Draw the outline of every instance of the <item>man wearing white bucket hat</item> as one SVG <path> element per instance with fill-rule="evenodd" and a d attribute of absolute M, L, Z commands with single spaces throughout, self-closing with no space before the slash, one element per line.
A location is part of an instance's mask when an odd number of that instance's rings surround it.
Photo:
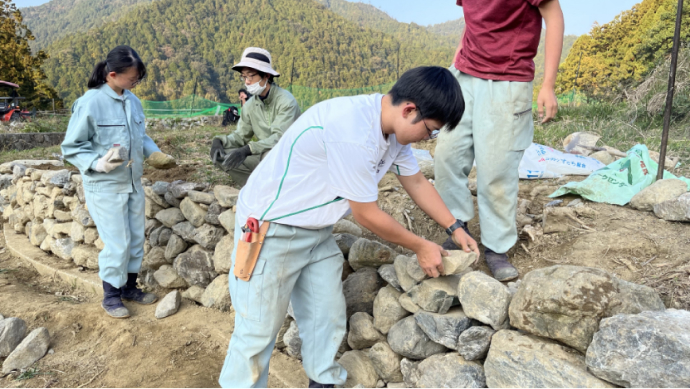
<path fill-rule="evenodd" d="M 285 131 L 299 116 L 301 112 L 297 102 L 291 93 L 277 86 L 272 80 L 281 75 L 273 69 L 271 55 L 267 50 L 255 47 L 249 47 L 244 51 L 240 62 L 233 66 L 233 70 L 240 73 L 248 91 L 253 96 L 243 105 L 236 131 L 226 136 L 217 136 L 213 141 L 211 148 L 211 158 L 214 163 L 229 174 L 235 182 L 241 186 L 245 185 L 249 176 L 267 154 L 277 143 Z M 250 141 L 255 136 L 258 141 Z"/>

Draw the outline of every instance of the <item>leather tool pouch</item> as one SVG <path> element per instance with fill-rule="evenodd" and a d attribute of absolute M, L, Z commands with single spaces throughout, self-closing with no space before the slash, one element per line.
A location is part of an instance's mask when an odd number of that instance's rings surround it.
<path fill-rule="evenodd" d="M 249 281 L 259 256 L 270 222 L 264 221 L 261 225 L 258 233 L 252 233 L 251 242 L 248 242 L 241 238 L 238 242 L 238 245 L 235 258 L 234 275 L 239 279 L 245 281 Z"/>

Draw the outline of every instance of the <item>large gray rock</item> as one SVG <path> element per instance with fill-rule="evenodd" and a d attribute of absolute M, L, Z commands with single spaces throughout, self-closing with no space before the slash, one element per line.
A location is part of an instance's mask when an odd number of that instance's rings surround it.
<path fill-rule="evenodd" d="M 593 374 L 608 381 L 624 387 L 670 387 L 686 388 L 690 387 L 690 312 L 681 310 L 670 309 L 663 312 L 649 311 L 631 315 L 617 315 L 601 321 L 599 331 L 595 334 L 586 354 L 586 364 Z"/>
<path fill-rule="evenodd" d="M 584 267 L 559 265 L 535 270 L 525 275 L 509 306 L 510 325 L 533 334 L 546 337 L 560 341 L 584 353 L 598 327 L 600 319 L 619 313 L 637 313 L 647 310 L 663 310 L 664 306 L 657 294 L 649 287 L 622 282 L 603 270 Z"/>
<path fill-rule="evenodd" d="M 369 240 L 364 238 L 360 238 L 354 243 L 349 252 L 348 261 L 350 265 L 355 271 L 364 267 L 373 267 L 377 268 L 382 265 L 387 264 L 392 264 L 396 254 L 392 249 L 378 242 Z"/>
<path fill-rule="evenodd" d="M 476 271 L 465 275 L 461 278 L 458 287 L 458 297 L 467 316 L 489 325 L 496 329 L 502 329 L 508 317 L 508 310 L 512 296 L 505 285 L 493 278 L 481 272 Z"/>
<path fill-rule="evenodd" d="M 216 273 L 223 273 L 227 274 L 230 270 L 232 265 L 232 260 L 231 256 L 234 249 L 234 236 L 226 235 L 221 239 L 215 247 L 213 260 Z"/>
<path fill-rule="evenodd" d="M 690 193 L 685 193 L 677 198 L 654 205 L 654 214 L 659 218 L 670 221 L 690 221 Z"/>
<path fill-rule="evenodd" d="M 224 312 L 230 312 L 232 309 L 231 301 L 228 284 L 228 274 L 221 274 L 212 281 L 205 290 L 201 298 L 201 304 L 206 307 L 210 308 L 214 308 Z"/>
<path fill-rule="evenodd" d="M 41 176 L 41 181 L 44 185 L 51 184 L 59 187 L 63 187 L 70 182 L 71 171 L 65 169 L 61 170 L 45 171 Z"/>
<path fill-rule="evenodd" d="M 409 290 L 408 294 L 413 302 L 422 309 L 429 312 L 447 313 L 451 306 L 458 304 L 457 292 L 460 276 L 443 276 L 441 277 L 428 279 Z"/>
<path fill-rule="evenodd" d="M 205 218 L 207 211 L 200 206 L 196 203 L 192 201 L 188 196 L 182 200 L 180 205 L 180 209 L 187 220 L 195 227 L 201 227 L 204 223 Z"/>
<path fill-rule="evenodd" d="M 100 251 L 95 246 L 91 245 L 81 245 L 74 247 L 71 253 L 74 263 L 78 266 L 82 266 L 91 269 L 98 269 L 98 260 Z"/>
<path fill-rule="evenodd" d="M 462 332 L 458 338 L 457 347 L 458 353 L 466 360 L 471 361 L 485 358 L 489 350 L 492 336 L 496 332 L 488 326 L 473 326 Z"/>
<path fill-rule="evenodd" d="M 155 311 L 155 317 L 158 319 L 162 319 L 178 312 L 181 301 L 181 296 L 179 290 L 174 290 L 167 294 L 158 304 Z"/>
<path fill-rule="evenodd" d="M 394 265 L 392 264 L 387 264 L 378 268 L 378 272 L 382 279 L 388 283 L 392 287 L 398 291 L 402 292 L 403 290 L 400 285 L 397 278 Z"/>
<path fill-rule="evenodd" d="M 639 192 L 631 199 L 630 204 L 635 209 L 646 211 L 653 211 L 655 205 L 678 198 L 681 195 L 687 192 L 688 187 L 684 181 L 677 179 L 662 179 L 653 183 Z"/>
<path fill-rule="evenodd" d="M 348 344 L 352 349 L 357 350 L 368 348 L 379 342 L 384 341 L 385 337 L 374 327 L 373 318 L 368 314 L 364 312 L 357 312 L 350 317 L 349 323 Z"/>
<path fill-rule="evenodd" d="M 192 223 L 188 221 L 184 221 L 173 226 L 172 229 L 174 233 L 186 241 L 191 243 L 195 243 L 194 239 L 196 231 L 196 229 Z"/>
<path fill-rule="evenodd" d="M 178 208 L 179 208 L 181 201 L 172 194 L 173 193 L 169 191 L 165 193 L 164 197 L 165 201 L 173 207 Z"/>
<path fill-rule="evenodd" d="M 163 265 L 172 263 L 165 258 L 165 249 L 161 247 L 153 247 L 144 257 L 143 261 L 142 266 L 153 270 L 157 270 Z"/>
<path fill-rule="evenodd" d="M 166 247 L 173 233 L 171 229 L 166 227 L 162 229 L 159 233 L 158 238 L 158 242 L 157 242 L 159 246 Z"/>
<path fill-rule="evenodd" d="M 216 201 L 216 199 L 213 193 L 202 192 L 194 190 L 187 192 L 187 198 L 196 203 L 206 204 L 209 205 Z"/>
<path fill-rule="evenodd" d="M 227 231 L 229 235 L 234 236 L 235 220 L 235 213 L 231 208 L 221 213 L 218 217 L 218 219 L 221 225 Z"/>
<path fill-rule="evenodd" d="M 213 253 L 204 249 L 200 245 L 196 245 L 187 251 L 177 256 L 173 263 L 173 267 L 181 277 L 185 279 L 189 285 L 197 285 L 203 287 L 207 287 L 213 279 L 219 275 L 215 272 L 212 259 Z"/>
<path fill-rule="evenodd" d="M 0 322 L 0 358 L 9 356 L 21 342 L 26 332 L 27 327 L 25 321 L 19 318 L 6 318 Z"/>
<path fill-rule="evenodd" d="M 60 239 L 55 239 L 52 243 L 50 248 L 53 254 L 64 260 L 72 260 L 72 250 L 74 249 L 75 245 L 71 238 L 58 238 Z"/>
<path fill-rule="evenodd" d="M 208 224 L 204 224 L 195 230 L 193 238 L 194 241 L 204 248 L 210 250 L 214 249 L 223 236 L 224 232 L 223 228 L 218 228 Z"/>
<path fill-rule="evenodd" d="M 423 359 L 435 354 L 443 353 L 448 350 L 444 346 L 434 342 L 427 336 L 417 324 L 414 317 L 411 316 L 401 320 L 397 323 L 389 330 L 387 338 L 388 343 L 393 351 L 407 358 L 414 359 Z"/>
<path fill-rule="evenodd" d="M 184 239 L 175 234 L 172 234 L 165 249 L 165 256 L 166 260 L 171 263 L 180 253 L 184 252 L 187 248 L 187 244 Z"/>
<path fill-rule="evenodd" d="M 203 295 L 205 291 L 205 289 L 196 285 L 193 285 L 186 290 L 181 293 L 182 298 L 183 298 L 194 301 L 200 304 L 202 304 L 201 300 Z"/>
<path fill-rule="evenodd" d="M 156 195 L 163 196 L 169 189 L 170 184 L 168 182 L 160 181 L 156 181 L 151 187 L 151 188 Z"/>
<path fill-rule="evenodd" d="M 433 313 L 424 311 L 418 311 L 414 316 L 417 324 L 432 341 L 441 344 L 450 349 L 457 349 L 458 338 L 462 332 L 469 328 L 471 324 L 471 320 L 463 311 L 462 307 L 454 307 L 444 314 Z"/>
<path fill-rule="evenodd" d="M 386 382 L 403 382 L 403 376 L 401 371 L 400 364 L 402 357 L 394 352 L 386 342 L 380 342 L 372 346 L 369 352 L 369 357 L 378 376 Z"/>
<path fill-rule="evenodd" d="M 160 226 L 152 231 L 149 236 L 149 244 L 153 247 L 160 246 L 159 242 L 159 238 L 162 231 L 168 227 L 162 226 Z"/>
<path fill-rule="evenodd" d="M 493 335 L 490 349 L 484 364 L 487 386 L 493 388 L 517 387 L 534 388 L 605 388 L 614 386 L 599 379 L 587 371 L 584 359 L 582 355 L 569 348 L 550 340 L 509 330 L 501 330 Z"/>
<path fill-rule="evenodd" d="M 394 267 L 399 285 L 406 292 L 410 291 L 412 288 L 421 282 L 421 280 L 417 281 L 410 276 L 407 271 L 408 267 L 415 267 L 413 262 L 417 262 L 416 258 L 400 255 L 395 258 L 394 263 Z"/>
<path fill-rule="evenodd" d="M 41 327 L 33 330 L 14 350 L 7 358 L 2 365 L 2 374 L 8 374 L 14 370 L 26 369 L 45 355 L 48 349 L 50 342 L 49 331 L 45 328 Z"/>
<path fill-rule="evenodd" d="M 207 223 L 217 226 L 221 225 L 219 218 L 220 214 L 226 210 L 221 207 L 219 203 L 215 202 L 210 205 L 204 220 Z"/>
<path fill-rule="evenodd" d="M 286 351 L 291 357 L 302 360 L 301 351 L 302 342 L 299 334 L 299 330 L 295 321 L 292 321 L 288 329 L 285 333 L 283 337 L 283 341 L 286 347 Z"/>
<path fill-rule="evenodd" d="M 167 203 L 161 195 L 159 195 L 154 191 L 152 187 L 144 187 L 144 190 L 146 198 L 154 203 L 163 209 L 166 209 L 170 207 L 170 204 Z"/>
<path fill-rule="evenodd" d="M 340 234 L 345 233 L 353 235 L 357 237 L 361 237 L 363 233 L 362 229 L 354 223 L 350 221 L 345 219 L 340 219 L 333 227 L 332 234 Z"/>
<path fill-rule="evenodd" d="M 351 274 L 343 283 L 343 291 L 345 296 L 347 309 L 347 316 L 348 320 L 355 312 L 365 312 L 373 316 L 373 304 L 379 289 L 385 285 L 378 275 L 375 268 L 365 267 Z"/>
<path fill-rule="evenodd" d="M 220 185 L 216 185 L 213 190 L 215 197 L 218 201 L 221 206 L 227 208 L 231 208 L 236 204 L 239 193 L 238 189 L 228 186 Z"/>
<path fill-rule="evenodd" d="M 379 291 L 375 299 L 373 307 L 374 327 L 383 334 L 386 335 L 392 326 L 404 317 L 409 316 L 409 312 L 402 308 L 398 300 L 402 293 L 396 290 L 391 286 L 389 285 L 379 290 Z"/>
<path fill-rule="evenodd" d="M 334 238 L 338 246 L 346 259 L 349 257 L 350 250 L 354 244 L 359 238 L 353 235 L 345 233 L 335 234 Z"/>
<path fill-rule="evenodd" d="M 164 225 L 169 228 L 171 228 L 175 225 L 185 220 L 185 217 L 179 208 L 171 208 L 163 210 L 159 211 L 155 216 L 156 219 Z"/>
<path fill-rule="evenodd" d="M 169 188 L 169 192 L 177 199 L 181 199 L 187 195 L 189 191 L 194 190 L 202 190 L 206 188 L 206 186 L 202 184 L 187 182 L 179 181 L 175 181 L 170 184 Z"/>
<path fill-rule="evenodd" d="M 159 285 L 164 288 L 184 288 L 188 286 L 186 281 L 181 277 L 178 274 L 172 266 L 168 265 L 162 265 L 159 269 L 154 272 L 154 278 Z"/>
<path fill-rule="evenodd" d="M 364 352 L 358 350 L 346 351 L 338 361 L 348 373 L 346 381 L 342 387 L 351 388 L 355 387 L 359 384 L 367 388 L 375 388 L 379 378 L 372 362 Z"/>
<path fill-rule="evenodd" d="M 414 383 L 413 387 L 422 388 L 484 388 L 487 384 L 484 369 L 478 362 L 466 361 L 459 355 L 455 353 L 436 354 L 415 365 L 409 365 L 409 368 L 417 371 L 408 373 L 408 379 L 405 383 Z"/>

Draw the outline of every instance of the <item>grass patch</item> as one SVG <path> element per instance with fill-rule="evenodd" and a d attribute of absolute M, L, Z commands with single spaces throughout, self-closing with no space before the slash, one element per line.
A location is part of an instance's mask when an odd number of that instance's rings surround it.
<path fill-rule="evenodd" d="M 16 379 L 15 377 L 15 381 L 22 381 L 31 379 L 36 377 L 40 375 L 53 375 L 56 373 L 50 372 L 43 372 L 41 371 L 37 368 L 30 368 L 22 372 Z"/>

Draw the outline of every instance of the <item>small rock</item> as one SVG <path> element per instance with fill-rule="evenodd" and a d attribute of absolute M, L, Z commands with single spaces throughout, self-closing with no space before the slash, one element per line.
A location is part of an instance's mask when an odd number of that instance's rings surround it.
<path fill-rule="evenodd" d="M 72 240 L 76 243 L 83 243 L 84 239 L 85 227 L 79 223 L 71 223 L 72 225 L 70 236 Z"/>
<path fill-rule="evenodd" d="M 449 256 L 442 257 L 442 261 L 444 269 L 443 275 L 457 275 L 462 273 L 472 265 L 476 260 L 476 253 L 473 252 L 467 253 L 461 250 L 448 250 Z"/>
<path fill-rule="evenodd" d="M 204 224 L 195 230 L 193 238 L 194 241 L 206 249 L 214 249 L 223 236 L 224 230 L 221 228 L 217 228 L 212 226 L 208 224 Z"/>
<path fill-rule="evenodd" d="M 224 312 L 229 312 L 232 310 L 231 301 L 228 284 L 228 274 L 221 274 L 214 279 L 206 288 L 201 298 L 201 304 L 208 308 L 214 308 Z"/>
<path fill-rule="evenodd" d="M 203 190 L 205 187 L 205 185 L 195 183 L 179 181 L 176 181 L 170 184 L 169 192 L 177 199 L 181 199 L 186 196 L 190 190 Z"/>
<path fill-rule="evenodd" d="M 33 330 L 14 350 L 7 358 L 2 365 L 2 374 L 8 374 L 14 370 L 19 370 L 27 368 L 40 359 L 46 354 L 50 341 L 49 331 L 45 328 L 41 327 Z"/>
<path fill-rule="evenodd" d="M 605 380 L 624 387 L 669 387 L 686 388 L 690 387 L 690 311 L 670 309 L 662 312 L 649 311 L 630 315 L 618 315 L 602 320 L 599 328 L 586 352 L 586 365 L 593 374 Z"/>
<path fill-rule="evenodd" d="M 406 358 L 402 358 L 400 365 L 402 374 L 403 374 L 405 387 L 411 388 L 415 388 L 416 384 L 419 379 L 419 372 L 417 368 L 420 362 L 418 361 L 413 361 Z"/>
<path fill-rule="evenodd" d="M 373 314 L 373 304 L 379 289 L 384 285 L 375 268 L 365 267 L 351 274 L 343 283 L 343 291 L 345 296 L 347 309 L 347 316 L 348 320 L 355 312 L 365 312 L 371 315 Z"/>
<path fill-rule="evenodd" d="M 340 234 L 335 234 L 334 237 L 335 240 L 343 254 L 346 259 L 348 258 L 351 248 L 354 244 L 359 238 L 353 235 L 345 233 Z"/>
<path fill-rule="evenodd" d="M 394 267 L 399 285 L 406 292 L 410 290 L 419 283 L 409 275 L 407 271 L 408 265 L 411 261 L 417 262 L 415 258 L 410 257 L 402 255 L 400 255 L 395 258 L 394 263 Z M 410 265 L 411 267 L 414 265 Z"/>
<path fill-rule="evenodd" d="M 412 301 L 422 309 L 429 312 L 447 313 L 451 306 L 458 304 L 457 292 L 458 284 L 460 281 L 460 276 L 442 276 L 442 277 L 427 279 L 420 284 L 412 288 L 408 293 Z"/>
<path fill-rule="evenodd" d="M 70 223 L 57 223 L 52 226 L 49 231 L 47 231 L 53 238 L 57 239 L 62 237 L 71 235 L 72 222 L 68 222 Z"/>
<path fill-rule="evenodd" d="M 74 249 L 75 245 L 71 238 L 60 238 L 54 240 L 51 245 L 50 249 L 51 249 L 52 253 L 64 260 L 72 260 L 72 250 Z"/>
<path fill-rule="evenodd" d="M 465 360 L 470 361 L 484 359 L 489 351 L 492 336 L 496 332 L 488 326 L 474 326 L 467 329 L 461 333 L 458 339 L 457 349 L 459 353 Z"/>
<path fill-rule="evenodd" d="M 214 194 L 219 203 L 222 207 L 229 208 L 233 207 L 236 204 L 239 193 L 238 189 L 227 186 L 222 185 L 218 185 L 214 187 Z"/>
<path fill-rule="evenodd" d="M 508 309 L 512 297 L 505 285 L 493 278 L 481 272 L 476 271 L 463 276 L 458 286 L 458 297 L 466 315 L 483 323 L 491 326 L 495 329 L 502 329 L 508 317 Z"/>
<path fill-rule="evenodd" d="M 416 387 L 421 388 L 438 388 L 442 387 L 451 388 L 484 388 L 488 385 L 483 366 L 477 362 L 467 361 L 461 356 L 456 353 L 448 353 L 434 355 L 424 360 L 416 366 L 418 379 L 416 382 Z"/>
<path fill-rule="evenodd" d="M 168 262 L 172 263 L 172 262 L 176 257 L 187 249 L 187 244 L 184 239 L 180 238 L 177 234 L 172 234 L 165 249 L 165 258 Z"/>
<path fill-rule="evenodd" d="M 162 210 L 155 215 L 155 218 L 168 228 L 172 228 L 175 225 L 185 220 L 185 217 L 181 211 L 177 208 L 170 208 L 168 209 Z"/>
<path fill-rule="evenodd" d="M 174 196 L 170 191 L 169 191 L 165 193 L 164 197 L 165 201 L 173 207 L 178 208 L 179 208 L 181 201 L 175 197 Z"/>
<path fill-rule="evenodd" d="M 154 270 L 158 270 L 162 265 L 171 264 L 165 257 L 165 249 L 161 247 L 153 247 L 144 257 L 142 265 L 147 268 Z"/>
<path fill-rule="evenodd" d="M 299 331 L 296 322 L 292 321 L 289 328 L 284 334 L 283 341 L 286 346 L 286 351 L 291 357 L 302 360 L 301 351 L 302 341 L 299 335 Z"/>
<path fill-rule="evenodd" d="M 356 271 L 361 268 L 366 267 L 378 267 L 385 264 L 392 264 L 396 254 L 392 249 L 378 242 L 368 240 L 364 238 L 360 238 L 354 243 L 349 252 L 348 261 L 351 267 Z M 345 220 L 341 220 L 340 222 L 347 221 Z"/>
<path fill-rule="evenodd" d="M 156 181 L 151 187 L 151 188 L 156 195 L 163 196 L 169 189 L 170 184 L 168 182 L 160 181 Z"/>
<path fill-rule="evenodd" d="M 615 157 L 610 154 L 605 150 L 601 150 L 593 153 L 588 157 L 593 158 L 599 161 L 605 165 L 608 165 L 616 161 Z"/>
<path fill-rule="evenodd" d="M 186 299 L 194 301 L 200 304 L 202 304 L 201 299 L 204 293 L 205 289 L 196 285 L 193 285 L 183 292 L 182 292 L 181 296 Z"/>
<path fill-rule="evenodd" d="M 371 360 L 369 358 L 364 352 L 358 350 L 346 351 L 338 361 L 348 373 L 346 382 L 342 386 L 346 388 L 352 388 L 359 384 L 367 388 L 371 388 L 375 387 L 379 379 L 378 375 Z"/>
<path fill-rule="evenodd" d="M 345 219 L 340 219 L 333 227 L 333 234 L 340 234 L 345 233 L 353 235 L 357 237 L 361 237 L 363 233 L 362 229 L 354 223 L 350 221 Z"/>
<path fill-rule="evenodd" d="M 630 204 L 633 208 L 644 211 L 653 211 L 655 205 L 662 203 L 666 201 L 673 200 L 677 198 L 688 191 L 688 186 L 684 181 L 677 179 L 664 179 L 656 181 L 649 186 L 643 189 L 639 192 L 631 199 Z"/>
<path fill-rule="evenodd" d="M 105 246 L 104 243 L 100 237 L 94 242 L 94 244 L 99 250 L 103 250 Z"/>
<path fill-rule="evenodd" d="M 204 220 L 207 223 L 212 224 L 217 226 L 221 224 L 219 219 L 220 213 L 224 212 L 224 208 L 221 207 L 219 203 L 215 202 L 210 205 Z"/>
<path fill-rule="evenodd" d="M 84 232 L 84 243 L 87 244 L 94 244 L 94 243 L 99 237 L 98 233 L 96 228 L 87 228 Z"/>
<path fill-rule="evenodd" d="M 457 349 L 458 338 L 462 332 L 469 328 L 471 324 L 471 320 L 463 311 L 462 307 L 456 307 L 443 314 L 434 313 L 422 311 L 418 311 L 414 316 L 417 324 L 431 340 L 444 346 L 450 349 Z"/>
<path fill-rule="evenodd" d="M 196 203 L 200 203 L 209 205 L 216 201 L 214 194 L 192 190 L 187 193 L 187 198 Z"/>
<path fill-rule="evenodd" d="M 203 225 L 205 217 L 207 212 L 196 203 L 192 201 L 188 196 L 182 200 L 180 205 L 180 209 L 187 220 L 195 227 L 199 227 Z"/>
<path fill-rule="evenodd" d="M 407 358 L 414 359 L 424 359 L 436 354 L 444 352 L 448 350 L 443 346 L 430 340 L 430 339 L 417 324 L 414 317 L 410 316 L 393 325 L 389 331 L 387 339 L 388 343 L 393 351 Z"/>
<path fill-rule="evenodd" d="M 276 338 L 276 342 L 275 347 L 281 350 L 285 348 L 286 346 L 283 340 L 284 338 L 285 333 L 287 332 L 290 327 L 290 325 L 293 320 L 292 318 L 286 315 L 285 319 L 280 329 Z"/>
<path fill-rule="evenodd" d="M 48 235 L 44 226 L 44 225 L 36 223 L 32 223 L 29 240 L 32 245 L 36 246 L 40 246 Z"/>
<path fill-rule="evenodd" d="M 372 317 L 368 314 L 364 312 L 355 312 L 350 318 L 349 323 L 348 344 L 352 349 L 357 350 L 368 348 L 381 341 L 385 340 L 385 338 L 374 326 Z"/>
<path fill-rule="evenodd" d="M 85 209 L 81 208 L 76 208 L 72 213 L 72 218 L 75 222 L 80 224 L 85 227 L 97 227 L 89 212 Z"/>
<path fill-rule="evenodd" d="M 584 359 L 582 355 L 569 348 L 550 340 L 509 330 L 502 330 L 493 335 L 489 352 L 484 364 L 487 384 L 490 388 L 509 387 L 542 388 L 605 388 L 614 386 L 599 379 L 587 371 Z"/>
<path fill-rule="evenodd" d="M 235 220 L 235 212 L 230 209 L 223 212 L 219 215 L 218 219 L 220 223 L 231 236 L 234 236 Z"/>
<path fill-rule="evenodd" d="M 176 166 L 176 160 L 172 156 L 165 154 L 161 152 L 155 152 L 148 158 L 144 161 L 149 165 L 157 169 L 170 169 Z"/>
<path fill-rule="evenodd" d="M 654 205 L 654 214 L 659 218 L 669 221 L 690 221 L 690 193 L 686 193 L 673 200 L 670 200 Z"/>
<path fill-rule="evenodd" d="M 176 288 L 183 288 L 187 286 L 186 282 L 183 278 L 179 276 L 172 266 L 168 265 L 162 265 L 154 274 L 154 278 L 158 284 L 162 287 L 171 289 Z"/>
<path fill-rule="evenodd" d="M 425 274 L 419 263 L 417 258 L 415 254 L 411 259 L 406 262 L 406 269 L 407 273 L 417 284 L 423 281 L 429 277 Z"/>
<path fill-rule="evenodd" d="M 144 187 L 144 191 L 147 199 L 148 199 L 160 207 L 160 208 L 165 209 L 169 208 L 171 206 L 163 198 L 154 191 L 152 187 Z"/>
<path fill-rule="evenodd" d="M 27 328 L 26 323 L 21 318 L 8 318 L 0 321 L 0 358 L 9 356 L 21 342 L 26 332 Z"/>
<path fill-rule="evenodd" d="M 147 218 L 145 224 L 145 235 L 149 237 L 152 232 L 152 231 L 162 226 L 161 222 L 154 218 Z"/>
<path fill-rule="evenodd" d="M 422 309 L 416 304 L 414 303 L 408 294 L 404 293 L 402 293 L 399 298 L 398 301 L 403 309 L 413 314 L 418 312 L 418 311 Z"/>
<path fill-rule="evenodd" d="M 182 238 L 186 241 L 191 243 L 195 243 L 194 238 L 196 229 L 189 221 L 185 221 L 175 225 L 172 227 L 174 234 L 175 234 Z"/>
<path fill-rule="evenodd" d="M 171 229 L 170 229 L 166 227 L 159 232 L 158 239 L 158 245 L 163 247 L 167 246 L 168 243 L 173 233 Z"/>
<path fill-rule="evenodd" d="M 388 283 L 392 287 L 398 291 L 402 292 L 403 291 L 398 281 L 396 271 L 395 273 L 395 268 L 393 264 L 386 264 L 379 267 L 378 272 L 382 279 Z"/>
<path fill-rule="evenodd" d="M 51 249 L 51 247 L 54 242 L 54 238 L 52 238 L 49 234 L 44 240 L 39 247 L 42 250 L 46 252 L 52 252 Z"/>
<path fill-rule="evenodd" d="M 369 357 L 378 376 L 386 382 L 403 382 L 403 376 L 400 368 L 400 364 L 402 357 L 394 352 L 386 342 L 380 342 L 372 346 L 369 352 Z"/>
<path fill-rule="evenodd" d="M 229 235 L 225 235 L 215 247 L 214 256 L 213 258 L 214 268 L 216 272 L 222 274 L 226 274 L 230 271 L 232 264 L 232 260 L 231 256 L 234 249 L 234 237 Z"/>
<path fill-rule="evenodd" d="M 214 269 L 212 258 L 213 253 L 206 250 L 199 245 L 195 245 L 187 251 L 177 256 L 173 263 L 173 267 L 181 277 L 185 279 L 189 285 L 196 285 L 204 287 L 208 286 L 212 280 L 218 276 Z"/>
<path fill-rule="evenodd" d="M 402 294 L 389 285 L 379 290 L 373 304 L 374 327 L 383 334 L 387 334 L 390 329 L 393 325 L 404 317 L 409 316 L 409 312 L 404 309 L 398 301 L 401 294 Z"/>
<path fill-rule="evenodd" d="M 76 265 L 85 267 L 91 269 L 98 269 L 98 260 L 100 251 L 95 246 L 89 245 L 80 245 L 73 248 L 72 253 L 73 260 Z"/>
<path fill-rule="evenodd" d="M 178 312 L 181 301 L 181 295 L 178 290 L 174 290 L 166 295 L 158 304 L 156 308 L 155 315 L 156 319 L 162 319 Z"/>

